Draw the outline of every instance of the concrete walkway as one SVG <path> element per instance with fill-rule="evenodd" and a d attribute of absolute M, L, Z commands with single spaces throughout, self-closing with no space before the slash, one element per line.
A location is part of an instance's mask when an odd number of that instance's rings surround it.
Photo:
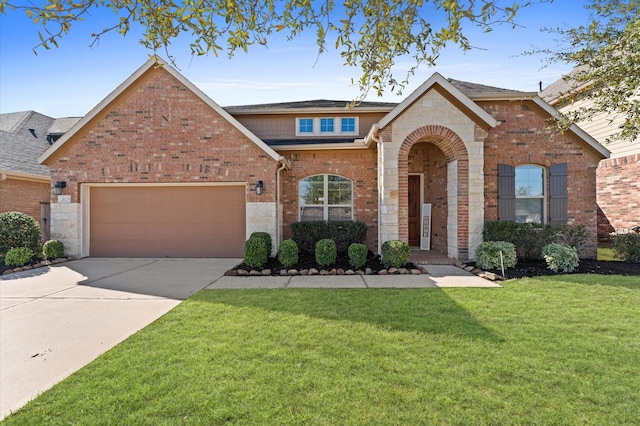
<path fill-rule="evenodd" d="M 0 277 L 0 419 L 19 408 L 38 395 L 160 317 L 194 293 L 202 289 L 281 288 L 407 288 L 450 287 L 500 287 L 494 283 L 475 276 L 454 266 L 440 265 L 427 265 L 428 275 L 253 277 L 226 277 L 223 272 L 240 263 L 241 259 L 96 259 L 88 258 Z"/>

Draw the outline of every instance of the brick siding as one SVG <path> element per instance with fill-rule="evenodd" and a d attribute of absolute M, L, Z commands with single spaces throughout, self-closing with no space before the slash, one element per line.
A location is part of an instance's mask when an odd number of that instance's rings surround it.
<path fill-rule="evenodd" d="M 40 207 L 40 202 L 49 202 L 51 194 L 51 187 L 50 183 L 25 180 L 21 179 L 13 179 L 9 177 L 5 180 L 0 182 L 0 213 L 10 211 L 17 211 L 22 212 L 32 217 L 39 223 L 41 218 Z"/>
<path fill-rule="evenodd" d="M 624 232 L 630 227 L 640 225 L 640 153 L 630 156 L 600 161 L 597 170 L 597 201 L 600 211 L 598 218 L 598 239 L 606 240 L 611 232 Z"/>
<path fill-rule="evenodd" d="M 497 170 L 499 162 L 517 166 L 527 164 L 535 164 L 547 168 L 554 164 L 567 162 L 568 166 L 568 224 L 585 224 L 593 235 L 581 253 L 581 257 L 592 258 L 596 256 L 596 219 L 597 215 L 596 200 L 596 169 L 600 159 L 594 151 L 569 133 L 560 134 L 549 126 L 543 114 L 531 103 L 499 102 L 490 104 L 479 103 L 483 108 L 501 123 L 498 127 L 491 129 L 485 143 L 485 221 L 493 221 L 498 219 L 498 181 Z"/>
<path fill-rule="evenodd" d="M 145 183 L 248 182 L 246 198 L 248 202 L 275 202 L 275 179 L 278 163 L 269 156 L 195 94 L 162 68 L 152 68 L 134 83 L 119 97 L 81 130 L 72 141 L 49 161 L 53 181 L 66 180 L 68 185 L 65 194 L 70 194 L 72 204 L 80 201 L 80 183 Z M 255 194 L 253 184 L 262 179 L 267 189 L 261 197 Z"/>
<path fill-rule="evenodd" d="M 298 183 L 301 179 L 314 175 L 327 173 L 343 176 L 353 181 L 354 204 L 353 220 L 367 223 L 368 229 L 366 244 L 372 252 L 377 252 L 377 227 L 378 221 L 377 212 L 378 206 L 377 173 L 377 160 L 375 148 L 363 150 L 344 150 L 313 152 L 298 152 L 286 153 L 285 157 L 292 163 L 292 170 L 282 172 L 282 195 L 281 200 L 283 207 L 283 232 L 285 240 L 291 237 L 290 224 L 299 220 Z"/>

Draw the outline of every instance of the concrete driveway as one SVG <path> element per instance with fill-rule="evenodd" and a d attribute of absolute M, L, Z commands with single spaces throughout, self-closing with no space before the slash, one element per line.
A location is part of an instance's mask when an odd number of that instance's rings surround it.
<path fill-rule="evenodd" d="M 194 293 L 216 281 L 229 269 L 241 261 L 237 259 L 82 259 L 58 265 L 0 277 L 0 419 L 19 408 L 38 395 L 128 337 L 157 319 Z"/>

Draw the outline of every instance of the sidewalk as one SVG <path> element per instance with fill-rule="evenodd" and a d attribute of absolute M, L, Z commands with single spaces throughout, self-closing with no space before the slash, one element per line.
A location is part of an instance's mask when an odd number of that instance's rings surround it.
<path fill-rule="evenodd" d="M 272 288 L 434 288 L 457 287 L 495 288 L 501 286 L 495 282 L 484 279 L 464 270 L 452 265 L 424 265 L 429 274 L 415 275 L 362 275 L 322 276 L 318 275 L 296 276 L 240 277 L 222 276 L 205 288 L 207 289 Z"/>

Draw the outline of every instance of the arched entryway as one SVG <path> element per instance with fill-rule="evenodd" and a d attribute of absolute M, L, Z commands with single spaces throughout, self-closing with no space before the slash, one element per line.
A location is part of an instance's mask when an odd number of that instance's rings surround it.
<path fill-rule="evenodd" d="M 398 180 L 400 200 L 407 200 L 399 203 L 399 237 L 411 245 L 418 245 L 416 232 L 421 232 L 420 223 L 416 223 L 416 204 L 432 203 L 431 247 L 458 259 L 469 259 L 469 164 L 467 150 L 461 138 L 453 131 L 443 126 L 431 125 L 417 129 L 407 136 L 400 147 L 398 161 Z"/>

